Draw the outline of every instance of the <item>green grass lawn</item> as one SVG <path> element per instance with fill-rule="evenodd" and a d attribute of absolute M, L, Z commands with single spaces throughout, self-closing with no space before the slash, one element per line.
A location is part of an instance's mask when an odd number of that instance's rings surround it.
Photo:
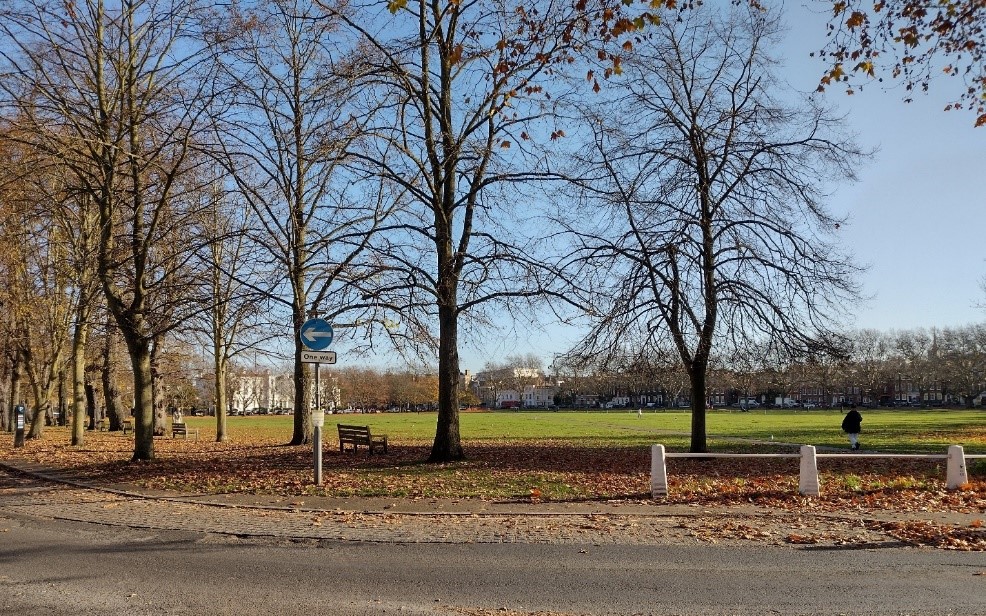
<path fill-rule="evenodd" d="M 635 410 L 621 412 L 465 412 L 460 415 L 460 432 L 464 443 L 544 441 L 567 442 L 589 447 L 637 446 L 662 443 L 672 451 L 687 451 L 692 417 L 689 411 L 658 412 L 648 411 L 639 416 Z M 968 453 L 986 453 L 986 410 L 864 410 L 862 442 L 865 449 L 891 452 L 941 453 L 951 444 L 963 445 Z M 847 448 L 848 442 L 840 427 L 843 412 L 836 409 L 803 411 L 779 410 L 742 412 L 717 410 L 707 413 L 707 432 L 710 448 L 717 451 L 744 451 L 758 447 L 752 441 L 770 441 Z M 324 430 L 326 440 L 334 439 L 336 423 L 368 425 L 375 431 L 388 434 L 392 442 L 427 444 L 435 437 L 436 413 L 383 413 L 379 414 L 327 415 Z M 248 416 L 228 418 L 228 430 L 233 441 L 262 438 L 273 442 L 289 440 L 292 430 L 292 416 Z M 201 429 L 205 439 L 215 434 L 215 419 L 207 417 L 191 417 L 187 422 Z"/>
<path fill-rule="evenodd" d="M 48 428 L 43 439 L 33 440 L 15 454 L 11 439 L 0 440 L 0 456 L 22 457 L 55 467 L 73 468 L 87 477 L 111 483 L 132 481 L 149 488 L 211 493 L 242 492 L 294 496 L 303 494 L 424 498 L 543 499 L 649 498 L 650 445 L 660 443 L 675 453 L 689 450 L 691 415 L 687 410 L 666 412 L 626 410 L 619 412 L 462 412 L 460 430 L 466 459 L 446 464 L 426 464 L 435 433 L 436 413 L 396 413 L 327 415 L 323 434 L 325 485 L 312 485 L 312 446 L 284 447 L 292 436 L 293 416 L 228 417 L 229 442 L 216 443 L 214 417 L 187 417 L 187 422 L 201 432 L 199 440 L 155 438 L 155 460 L 147 464 L 130 464 L 133 436 L 106 432 L 88 432 L 83 447 L 71 447 L 69 428 Z M 944 495 L 944 463 L 940 460 L 904 461 L 863 456 L 849 460 L 826 460 L 822 466 L 824 491 L 832 507 L 842 499 L 860 498 L 877 507 L 926 507 L 932 490 L 936 499 L 951 499 L 963 507 L 981 507 L 986 460 L 969 462 L 974 488 L 959 494 Z M 670 491 L 680 503 L 776 501 L 779 506 L 797 506 L 798 463 L 788 459 L 744 459 L 696 460 L 676 458 L 669 462 Z M 832 446 L 848 452 L 848 440 L 840 429 L 842 414 L 839 410 L 777 410 L 744 412 L 715 409 L 707 414 L 708 447 L 713 452 L 778 453 L 778 443 Z M 891 453 L 945 453 L 949 444 L 963 445 L 968 455 L 986 454 L 986 412 L 979 410 L 888 410 L 863 411 L 863 449 Z M 387 433 L 391 445 L 388 455 L 339 453 L 335 424 L 370 425 L 375 433 Z"/>

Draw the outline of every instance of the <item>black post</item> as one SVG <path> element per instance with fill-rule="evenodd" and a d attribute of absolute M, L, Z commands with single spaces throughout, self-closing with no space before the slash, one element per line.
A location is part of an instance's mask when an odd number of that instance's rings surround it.
<path fill-rule="evenodd" d="M 15 429 L 14 448 L 24 447 L 25 437 L 26 410 L 22 402 L 15 407 L 15 415 L 14 419 L 15 425 Z"/>

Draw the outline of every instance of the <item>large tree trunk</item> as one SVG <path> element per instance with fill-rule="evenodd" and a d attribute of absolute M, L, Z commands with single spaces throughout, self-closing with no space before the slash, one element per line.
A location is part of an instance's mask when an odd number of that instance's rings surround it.
<path fill-rule="evenodd" d="M 436 435 L 429 461 L 438 462 L 461 460 L 464 456 L 460 440 L 458 391 L 459 375 L 459 358 L 457 350 L 457 315 L 454 307 L 439 306 L 440 341 L 439 358 L 439 405 Z"/>
<path fill-rule="evenodd" d="M 83 316 L 81 306 L 77 313 L 77 323 L 73 338 L 72 357 L 72 409 L 73 421 L 71 442 L 73 446 L 83 446 L 84 439 L 86 412 L 85 389 L 85 353 L 89 332 L 89 320 Z"/>
<path fill-rule="evenodd" d="M 126 419 L 120 399 L 120 393 L 115 380 L 116 356 L 116 335 L 109 318 L 107 324 L 107 331 L 104 345 L 101 372 L 100 376 L 106 413 L 110 421 L 110 430 L 122 429 L 122 422 Z"/>
<path fill-rule="evenodd" d="M 10 403 L 5 412 L 8 418 L 7 428 L 12 432 L 15 429 L 14 422 L 14 409 L 21 400 L 21 391 L 23 375 L 23 362 L 20 352 L 15 352 L 13 359 L 11 371 L 10 398 Z"/>
<path fill-rule="evenodd" d="M 690 368 L 691 408 L 691 439 L 689 452 L 694 453 L 707 453 L 706 424 L 706 366 L 693 364 Z"/>
<path fill-rule="evenodd" d="M 294 328 L 294 342 L 295 348 L 294 363 L 295 406 L 294 411 L 293 434 L 290 445 L 300 445 L 313 443 L 313 429 L 311 419 L 312 384 L 311 371 L 307 364 L 301 362 L 301 354 L 304 348 L 300 339 L 301 328 L 306 319 L 305 308 L 307 298 L 304 294 L 304 272 L 299 270 L 292 273 L 295 297 L 293 310 Z M 295 257 L 300 263 L 300 254 Z"/>
<path fill-rule="evenodd" d="M 10 408 L 12 408 L 8 403 L 12 398 L 9 389 L 0 390 L 4 395 L 0 397 L 0 431 L 5 432 L 11 431 Z M 4 372 L 2 378 L 6 385 L 9 379 L 12 379 L 12 371 L 8 365 L 4 361 Z"/>
<path fill-rule="evenodd" d="M 40 373 L 31 353 L 27 351 L 24 355 L 26 369 L 34 400 L 34 405 L 30 422 L 30 427 L 26 435 L 26 439 L 40 439 L 43 435 L 43 429 L 51 413 L 51 399 L 54 393 L 54 374 L 47 371 Z M 53 362 L 52 371 L 57 364 L 57 357 Z"/>
<path fill-rule="evenodd" d="M 35 376 L 30 379 L 35 400 L 29 430 L 25 437 L 28 439 L 40 439 L 43 435 L 43 430 L 47 416 L 50 411 L 50 392 L 43 391 L 39 383 L 39 379 Z"/>
<path fill-rule="evenodd" d="M 130 334 L 124 330 L 124 338 L 126 339 L 133 372 L 134 384 L 134 425 L 135 443 L 132 461 L 154 460 L 154 451 L 153 440 L 155 426 L 151 362 L 151 344 L 149 340 Z"/>
<path fill-rule="evenodd" d="M 150 358 L 151 384 L 153 407 L 153 432 L 154 436 L 165 436 L 167 431 L 167 406 L 165 398 L 164 380 L 159 368 L 159 341 L 155 341 L 151 346 Z"/>
<path fill-rule="evenodd" d="M 290 445 L 300 445 L 312 443 L 313 431 L 311 420 L 311 403 L 312 397 L 310 368 L 300 360 L 303 348 L 300 342 L 296 341 L 295 345 L 294 372 L 295 397 L 294 424 L 293 436 Z"/>
<path fill-rule="evenodd" d="M 67 425 L 67 414 L 66 389 L 65 383 L 66 377 L 64 369 L 59 372 L 58 397 L 59 402 L 58 407 L 59 414 L 55 424 L 63 427 Z"/>
<path fill-rule="evenodd" d="M 85 411 L 88 422 L 88 430 L 95 430 L 96 422 L 102 419 L 96 401 L 96 397 L 95 388 L 92 383 L 86 380 L 83 385 L 84 389 L 85 403 Z"/>
<path fill-rule="evenodd" d="M 220 337 L 216 333 L 214 348 L 214 368 L 215 376 L 214 380 L 215 390 L 215 405 L 217 436 L 216 442 L 225 442 L 228 440 L 227 431 L 227 400 L 226 396 L 227 364 L 224 346 L 220 341 Z"/>

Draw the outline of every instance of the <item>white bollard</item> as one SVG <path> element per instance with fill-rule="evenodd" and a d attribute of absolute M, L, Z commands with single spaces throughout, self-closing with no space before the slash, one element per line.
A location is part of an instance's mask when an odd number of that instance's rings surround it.
<path fill-rule="evenodd" d="M 958 445 L 953 445 L 948 447 L 947 466 L 947 489 L 954 490 L 967 483 L 968 479 L 964 455 L 963 447 Z"/>
<path fill-rule="evenodd" d="M 663 445 L 659 444 L 654 444 L 652 448 L 651 493 L 652 491 L 652 498 L 662 498 L 667 496 L 668 492 L 668 485 L 665 458 L 665 449 Z"/>
<path fill-rule="evenodd" d="M 817 465 L 816 450 L 814 446 L 804 445 L 801 449 L 799 487 L 799 494 L 809 496 L 819 496 L 820 492 L 820 485 L 818 476 Z"/>

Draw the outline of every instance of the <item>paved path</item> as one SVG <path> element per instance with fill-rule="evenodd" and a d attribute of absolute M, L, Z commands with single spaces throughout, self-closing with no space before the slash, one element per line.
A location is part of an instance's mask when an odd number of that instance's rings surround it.
<path fill-rule="evenodd" d="M 285 499 L 247 495 L 185 495 L 139 492 L 131 486 L 91 487 L 69 477 L 19 462 L 15 470 L 8 461 L 0 471 L 0 516 L 29 516 L 136 528 L 213 533 L 246 537 L 410 543 L 524 543 L 602 545 L 658 545 L 706 543 L 735 544 L 752 541 L 791 546 L 791 537 L 806 538 L 818 545 L 894 546 L 900 543 L 883 532 L 875 521 L 854 514 L 809 516 L 749 507 L 710 509 L 700 507 L 662 505 L 649 502 L 556 504 L 545 505 L 421 500 L 299 498 Z M 942 518 L 941 523 L 964 522 Z"/>

